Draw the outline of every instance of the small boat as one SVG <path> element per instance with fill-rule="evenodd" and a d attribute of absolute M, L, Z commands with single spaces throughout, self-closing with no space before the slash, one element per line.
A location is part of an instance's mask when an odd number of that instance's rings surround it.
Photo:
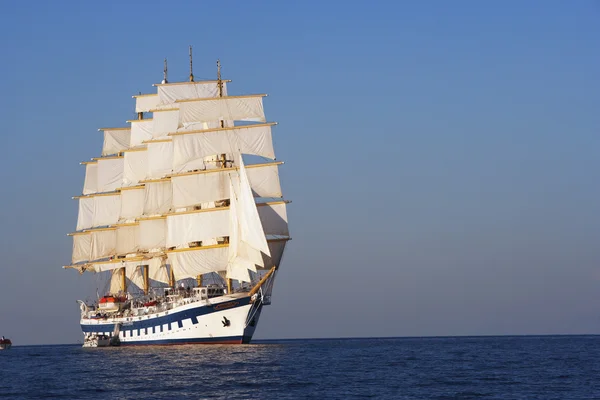
<path fill-rule="evenodd" d="M 85 336 L 84 341 L 83 347 L 101 347 L 118 346 L 120 345 L 120 341 L 118 337 L 111 337 L 107 335 L 103 334 L 91 334 Z"/>
<path fill-rule="evenodd" d="M 0 340 L 0 350 L 7 350 L 11 348 L 12 344 L 11 340 L 6 338 L 3 335 L 2 338 Z"/>

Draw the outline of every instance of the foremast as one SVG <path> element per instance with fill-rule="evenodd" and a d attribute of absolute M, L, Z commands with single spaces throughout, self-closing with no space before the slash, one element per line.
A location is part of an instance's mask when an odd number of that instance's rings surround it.
<path fill-rule="evenodd" d="M 289 235 L 286 208 L 279 181 L 278 166 L 282 163 L 276 161 L 272 143 L 271 128 L 275 124 L 266 122 L 262 102 L 263 95 L 227 96 L 226 81 L 221 79 L 221 63 L 217 60 L 217 81 L 195 81 L 192 69 L 192 49 L 190 45 L 190 67 L 189 82 L 168 83 L 166 58 L 163 83 L 154 85 L 158 93 L 135 96 L 137 120 L 128 121 L 130 127 L 101 129 L 104 133 L 102 156 L 83 163 L 86 167 L 83 195 L 77 197 L 79 204 L 77 231 L 73 233 L 73 252 L 71 268 L 95 272 L 111 271 L 119 291 L 126 292 L 129 286 L 138 287 L 147 295 L 151 280 L 174 286 L 177 280 L 195 278 L 198 285 L 202 285 L 204 275 L 216 273 L 225 278 L 230 292 L 234 289 L 233 279 L 240 284 L 260 279 L 259 270 L 267 271 L 279 263 Z M 238 236 L 232 246 L 237 224 L 259 224 L 265 246 L 261 249 L 254 248 Z M 243 178 L 251 198 L 241 205 L 244 211 L 232 210 L 232 193 L 247 190 L 240 185 Z M 262 157 L 265 161 L 244 166 L 242 154 Z M 240 126 L 235 121 L 250 121 L 254 123 Z M 152 118 L 144 118 L 144 113 L 152 113 Z"/>

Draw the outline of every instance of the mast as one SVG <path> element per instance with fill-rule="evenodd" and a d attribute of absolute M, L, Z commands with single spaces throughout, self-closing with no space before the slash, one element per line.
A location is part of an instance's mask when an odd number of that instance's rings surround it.
<path fill-rule="evenodd" d="M 175 284 L 176 284 L 175 278 L 172 266 L 170 269 L 169 276 L 169 285 L 171 288 L 175 288 Z"/>
<path fill-rule="evenodd" d="M 190 69 L 189 80 L 190 82 L 194 82 L 194 78 L 192 64 L 192 47 L 190 44 L 189 49 L 189 57 Z"/>
<path fill-rule="evenodd" d="M 164 61 L 163 78 L 162 84 L 164 84 L 168 83 L 167 75 L 168 71 L 167 64 L 167 58 L 165 58 Z"/>
<path fill-rule="evenodd" d="M 143 120 L 144 116 L 143 115 L 143 110 L 142 112 L 138 112 L 138 120 Z M 138 92 L 139 95 L 141 95 L 141 92 Z"/>
<path fill-rule="evenodd" d="M 217 59 L 217 77 L 218 91 L 219 97 L 223 97 L 223 83 L 221 77 L 221 68 L 220 59 Z M 227 293 L 230 294 L 233 292 L 233 284 L 232 279 L 228 278 L 226 281 L 227 285 Z M 222 163 L 221 167 L 226 169 L 226 154 L 221 154 Z M 221 120 L 220 123 L 221 128 L 225 128 L 224 121 L 225 120 Z M 241 158 L 241 153 L 240 156 Z"/>
<path fill-rule="evenodd" d="M 121 291 L 124 293 L 126 293 L 127 289 L 126 274 L 125 267 L 121 267 L 123 268 L 120 268 L 121 274 Z"/>
<path fill-rule="evenodd" d="M 223 97 L 223 83 L 221 77 L 221 66 L 219 58 L 217 61 L 217 77 L 218 91 L 219 97 Z M 226 168 L 226 154 L 221 154 L 222 164 L 222 168 Z M 221 128 L 225 128 L 224 121 L 225 120 L 221 120 L 220 123 Z"/>
<path fill-rule="evenodd" d="M 149 289 L 149 265 L 145 265 L 144 267 L 143 265 L 143 287 L 144 295 L 148 295 Z"/>

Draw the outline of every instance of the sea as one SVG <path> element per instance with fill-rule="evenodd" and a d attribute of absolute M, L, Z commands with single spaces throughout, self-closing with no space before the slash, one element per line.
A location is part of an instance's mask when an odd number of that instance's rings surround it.
<path fill-rule="evenodd" d="M 502 336 L 498 337 L 454 337 L 260 340 L 248 345 L 214 345 L 83 348 L 79 345 L 15 346 L 11 350 L 0 351 L 0 399 L 365 399 L 587 399 L 600 399 L 600 336 Z"/>

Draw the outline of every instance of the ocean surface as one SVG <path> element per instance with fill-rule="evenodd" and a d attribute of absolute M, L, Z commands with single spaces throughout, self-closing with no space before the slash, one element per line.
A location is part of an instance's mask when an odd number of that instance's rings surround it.
<path fill-rule="evenodd" d="M 600 399 L 600 336 L 507 336 L 489 337 L 329 339 L 258 341 L 251 345 L 157 346 L 84 349 L 77 345 L 45 346 L 16 346 L 7 351 L 0 351 L 0 399 L 315 399 L 351 399 L 355 398 L 406 399 Z"/>

